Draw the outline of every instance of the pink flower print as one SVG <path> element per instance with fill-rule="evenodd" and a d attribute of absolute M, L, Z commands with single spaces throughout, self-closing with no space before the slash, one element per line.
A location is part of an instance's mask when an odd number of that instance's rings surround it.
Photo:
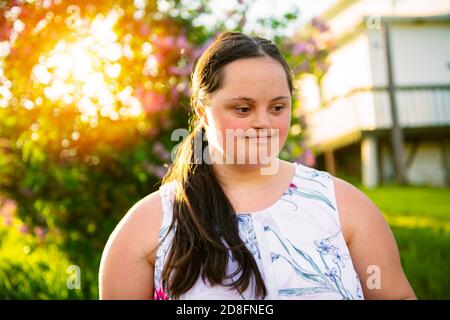
<path fill-rule="evenodd" d="M 297 188 L 298 188 L 296 184 L 292 183 L 291 182 L 287 190 L 283 195 L 283 196 L 285 195 L 289 195 L 289 196 L 293 194 L 293 190 L 297 190 Z"/>
<path fill-rule="evenodd" d="M 155 287 L 154 291 L 154 295 L 153 300 L 169 300 L 169 296 L 164 292 L 162 288 L 159 288 Z"/>

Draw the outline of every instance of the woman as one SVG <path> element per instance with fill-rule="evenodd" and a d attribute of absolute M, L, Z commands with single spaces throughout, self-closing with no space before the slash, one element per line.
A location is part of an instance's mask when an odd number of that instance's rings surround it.
<path fill-rule="evenodd" d="M 285 143 L 290 125 L 293 78 L 288 66 L 275 45 L 268 40 L 239 33 L 226 32 L 221 34 L 199 59 L 192 77 L 192 104 L 195 120 L 189 136 L 181 144 L 177 156 L 158 191 L 147 196 L 133 206 L 114 230 L 105 248 L 100 268 L 100 299 L 268 299 L 415 299 L 415 295 L 403 272 L 394 238 L 380 211 L 363 193 L 348 183 L 325 172 L 279 159 L 277 155 Z"/>

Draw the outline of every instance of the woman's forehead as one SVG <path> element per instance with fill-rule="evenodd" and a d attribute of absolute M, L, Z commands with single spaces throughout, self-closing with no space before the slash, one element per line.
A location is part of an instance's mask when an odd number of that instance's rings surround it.
<path fill-rule="evenodd" d="M 265 56 L 263 57 L 259 57 L 240 59 L 232 62 L 226 65 L 223 70 L 225 78 L 233 78 L 237 77 L 241 78 L 246 77 L 253 78 L 256 76 L 265 77 L 263 76 L 275 77 L 286 76 L 286 73 L 281 63 L 278 61 L 270 57 Z"/>
<path fill-rule="evenodd" d="M 234 98 L 240 96 L 253 98 L 260 97 L 262 94 L 272 99 L 279 96 L 289 96 L 289 87 L 286 73 L 280 63 L 272 59 L 272 61 L 243 61 L 239 60 L 229 64 L 224 68 L 223 81 L 220 88 L 215 94 L 217 98 L 226 99 Z M 251 60 L 249 59 L 241 59 L 244 60 Z"/>

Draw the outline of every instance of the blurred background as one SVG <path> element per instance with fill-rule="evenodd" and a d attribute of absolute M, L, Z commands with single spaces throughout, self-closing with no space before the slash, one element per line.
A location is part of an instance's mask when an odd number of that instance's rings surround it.
<path fill-rule="evenodd" d="M 135 202 L 159 188 L 160 181 L 169 166 L 176 141 L 171 141 L 171 133 L 178 128 L 188 128 L 190 72 L 195 61 L 218 33 L 225 31 L 240 31 L 269 38 L 277 43 L 294 72 L 296 83 L 290 135 L 279 157 L 323 170 L 345 179 L 363 190 L 382 210 L 397 239 L 405 272 L 419 299 L 450 299 L 450 2 L 446 0 L 258 0 L 209 1 L 205 0 L 133 0 L 111 1 L 16 0 L 0 2 L 0 299 L 98 299 L 98 270 L 101 254 L 109 235 L 126 212 Z"/>

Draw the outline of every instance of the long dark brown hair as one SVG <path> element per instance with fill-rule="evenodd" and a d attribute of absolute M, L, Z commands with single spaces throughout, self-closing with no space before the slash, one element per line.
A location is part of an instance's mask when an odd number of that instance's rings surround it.
<path fill-rule="evenodd" d="M 203 138 L 205 131 L 196 112 L 192 112 L 189 124 L 189 135 L 179 144 L 175 160 L 162 180 L 162 184 L 176 182 L 172 224 L 170 228 L 174 230 L 174 237 L 162 273 L 162 284 L 168 295 L 173 298 L 178 298 L 192 287 L 200 276 L 212 285 L 221 285 L 232 286 L 241 293 L 249 286 L 252 275 L 255 281 L 255 296 L 266 297 L 267 290 L 253 255 L 248 250 L 239 235 L 236 213 L 217 178 L 210 163 L 204 159 L 198 159 L 198 155 L 202 156 L 208 144 Z M 261 37 L 254 37 L 238 32 L 225 32 L 220 34 L 198 59 L 191 77 L 191 105 L 192 111 L 210 94 L 219 89 L 223 82 L 223 68 L 228 64 L 239 59 L 268 56 L 279 62 L 285 70 L 289 88 L 292 96 L 293 86 L 293 76 L 291 70 L 274 43 Z M 227 267 L 230 257 L 236 261 L 238 267 L 232 274 L 227 274 Z M 233 279 L 231 283 L 225 283 L 224 279 Z"/>

